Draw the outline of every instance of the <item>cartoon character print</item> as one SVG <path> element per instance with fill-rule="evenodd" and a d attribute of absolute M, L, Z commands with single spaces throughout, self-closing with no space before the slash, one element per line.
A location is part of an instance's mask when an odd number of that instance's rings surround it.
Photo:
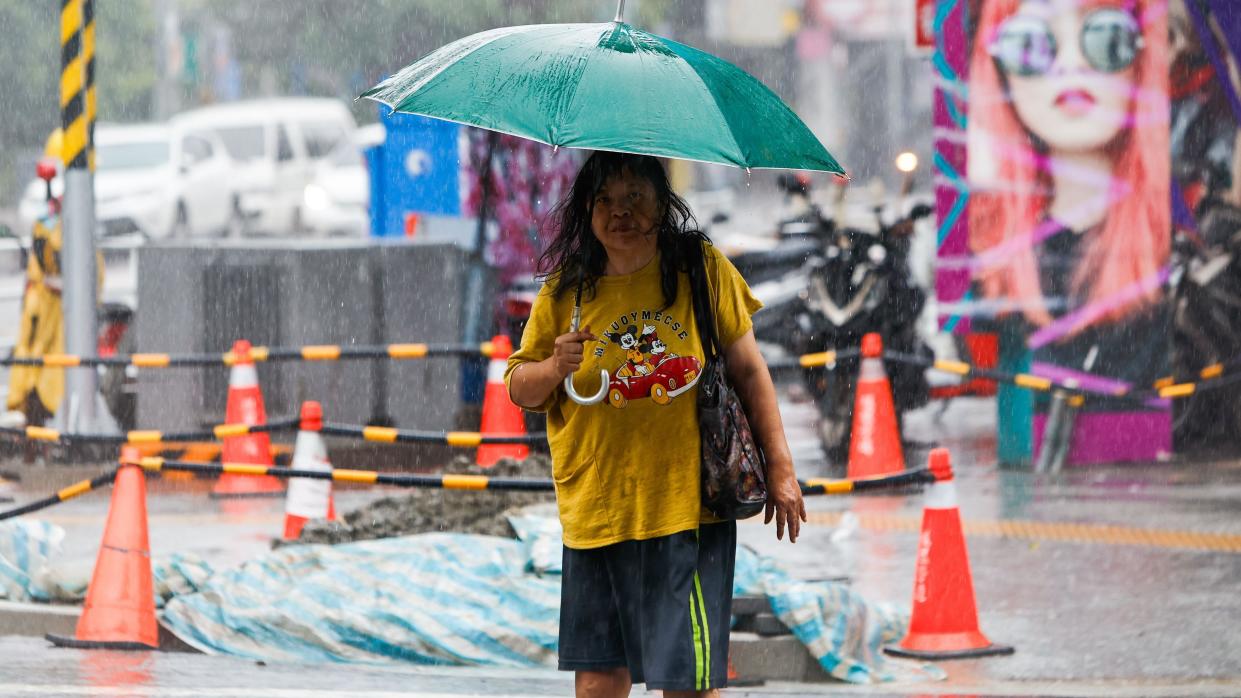
<path fill-rule="evenodd" d="M 614 376 L 619 377 L 642 376 L 650 374 L 653 368 L 646 360 L 642 349 L 640 348 L 636 325 L 629 325 L 624 333 L 605 333 L 606 337 L 621 347 L 625 352 L 626 357 L 624 362 L 617 370 Z M 643 329 L 643 333 L 654 332 L 655 327 L 647 325 Z"/>
<path fill-rule="evenodd" d="M 674 398 L 695 385 L 701 370 L 699 360 L 694 356 L 682 357 L 669 351 L 666 344 L 658 335 L 656 325 L 644 325 L 640 334 L 636 325 L 630 325 L 622 332 L 604 333 L 607 338 L 621 347 L 625 354 L 625 359 L 613 374 L 608 391 L 608 401 L 613 407 L 624 408 L 630 400 L 648 397 L 658 405 L 667 405 Z"/>

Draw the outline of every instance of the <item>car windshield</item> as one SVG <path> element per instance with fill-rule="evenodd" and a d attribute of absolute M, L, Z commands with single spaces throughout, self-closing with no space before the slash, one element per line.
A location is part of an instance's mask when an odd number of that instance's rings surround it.
<path fill-rule="evenodd" d="M 329 155 L 339 142 L 345 139 L 346 134 L 343 128 L 339 123 L 329 122 L 301 122 L 300 127 L 305 139 L 307 153 L 311 159 L 321 159 Z"/>
<path fill-rule="evenodd" d="M 262 126 L 244 126 L 240 127 L 218 128 L 217 132 L 230 156 L 236 161 L 244 161 L 262 159 L 265 154 L 264 132 Z"/>
<path fill-rule="evenodd" d="M 169 145 L 167 141 L 142 141 L 134 142 L 99 145 L 97 149 L 96 164 L 99 171 L 151 168 L 166 165 L 169 161 Z"/>

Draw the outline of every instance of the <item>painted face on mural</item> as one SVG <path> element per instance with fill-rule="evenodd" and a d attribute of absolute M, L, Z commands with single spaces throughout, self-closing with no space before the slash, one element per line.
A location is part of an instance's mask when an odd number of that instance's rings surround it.
<path fill-rule="evenodd" d="M 1142 45 L 1138 20 L 1121 5 L 1077 0 L 1024 0 L 1017 11 L 996 32 L 991 51 L 1001 71 L 1005 74 L 1014 111 L 1027 130 L 1046 144 L 1050 150 L 1064 153 L 1094 151 L 1108 146 L 1130 123 L 1136 77 L 1135 64 Z"/>

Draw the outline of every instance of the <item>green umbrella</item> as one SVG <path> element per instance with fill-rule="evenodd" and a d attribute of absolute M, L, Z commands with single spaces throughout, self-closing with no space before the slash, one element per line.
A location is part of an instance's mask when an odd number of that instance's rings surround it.
<path fill-rule="evenodd" d="M 726 61 L 694 48 L 635 28 L 621 20 L 622 0 L 615 20 L 609 23 L 528 25 L 490 30 L 455 41 L 416 61 L 361 95 L 380 102 L 397 111 L 433 117 L 527 138 L 554 146 L 627 152 L 754 168 L 780 168 L 824 171 L 844 175 L 844 170 L 805 125 L 781 99 L 754 77 Z"/>

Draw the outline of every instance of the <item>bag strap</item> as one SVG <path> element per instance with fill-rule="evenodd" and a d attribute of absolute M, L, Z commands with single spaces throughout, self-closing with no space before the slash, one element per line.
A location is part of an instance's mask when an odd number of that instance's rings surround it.
<path fill-rule="evenodd" d="M 719 341 L 706 270 L 706 255 L 704 249 L 705 243 L 696 241 L 697 259 L 690 262 L 689 269 L 690 288 L 693 309 L 701 343 L 706 361 L 722 360 L 723 352 Z"/>

